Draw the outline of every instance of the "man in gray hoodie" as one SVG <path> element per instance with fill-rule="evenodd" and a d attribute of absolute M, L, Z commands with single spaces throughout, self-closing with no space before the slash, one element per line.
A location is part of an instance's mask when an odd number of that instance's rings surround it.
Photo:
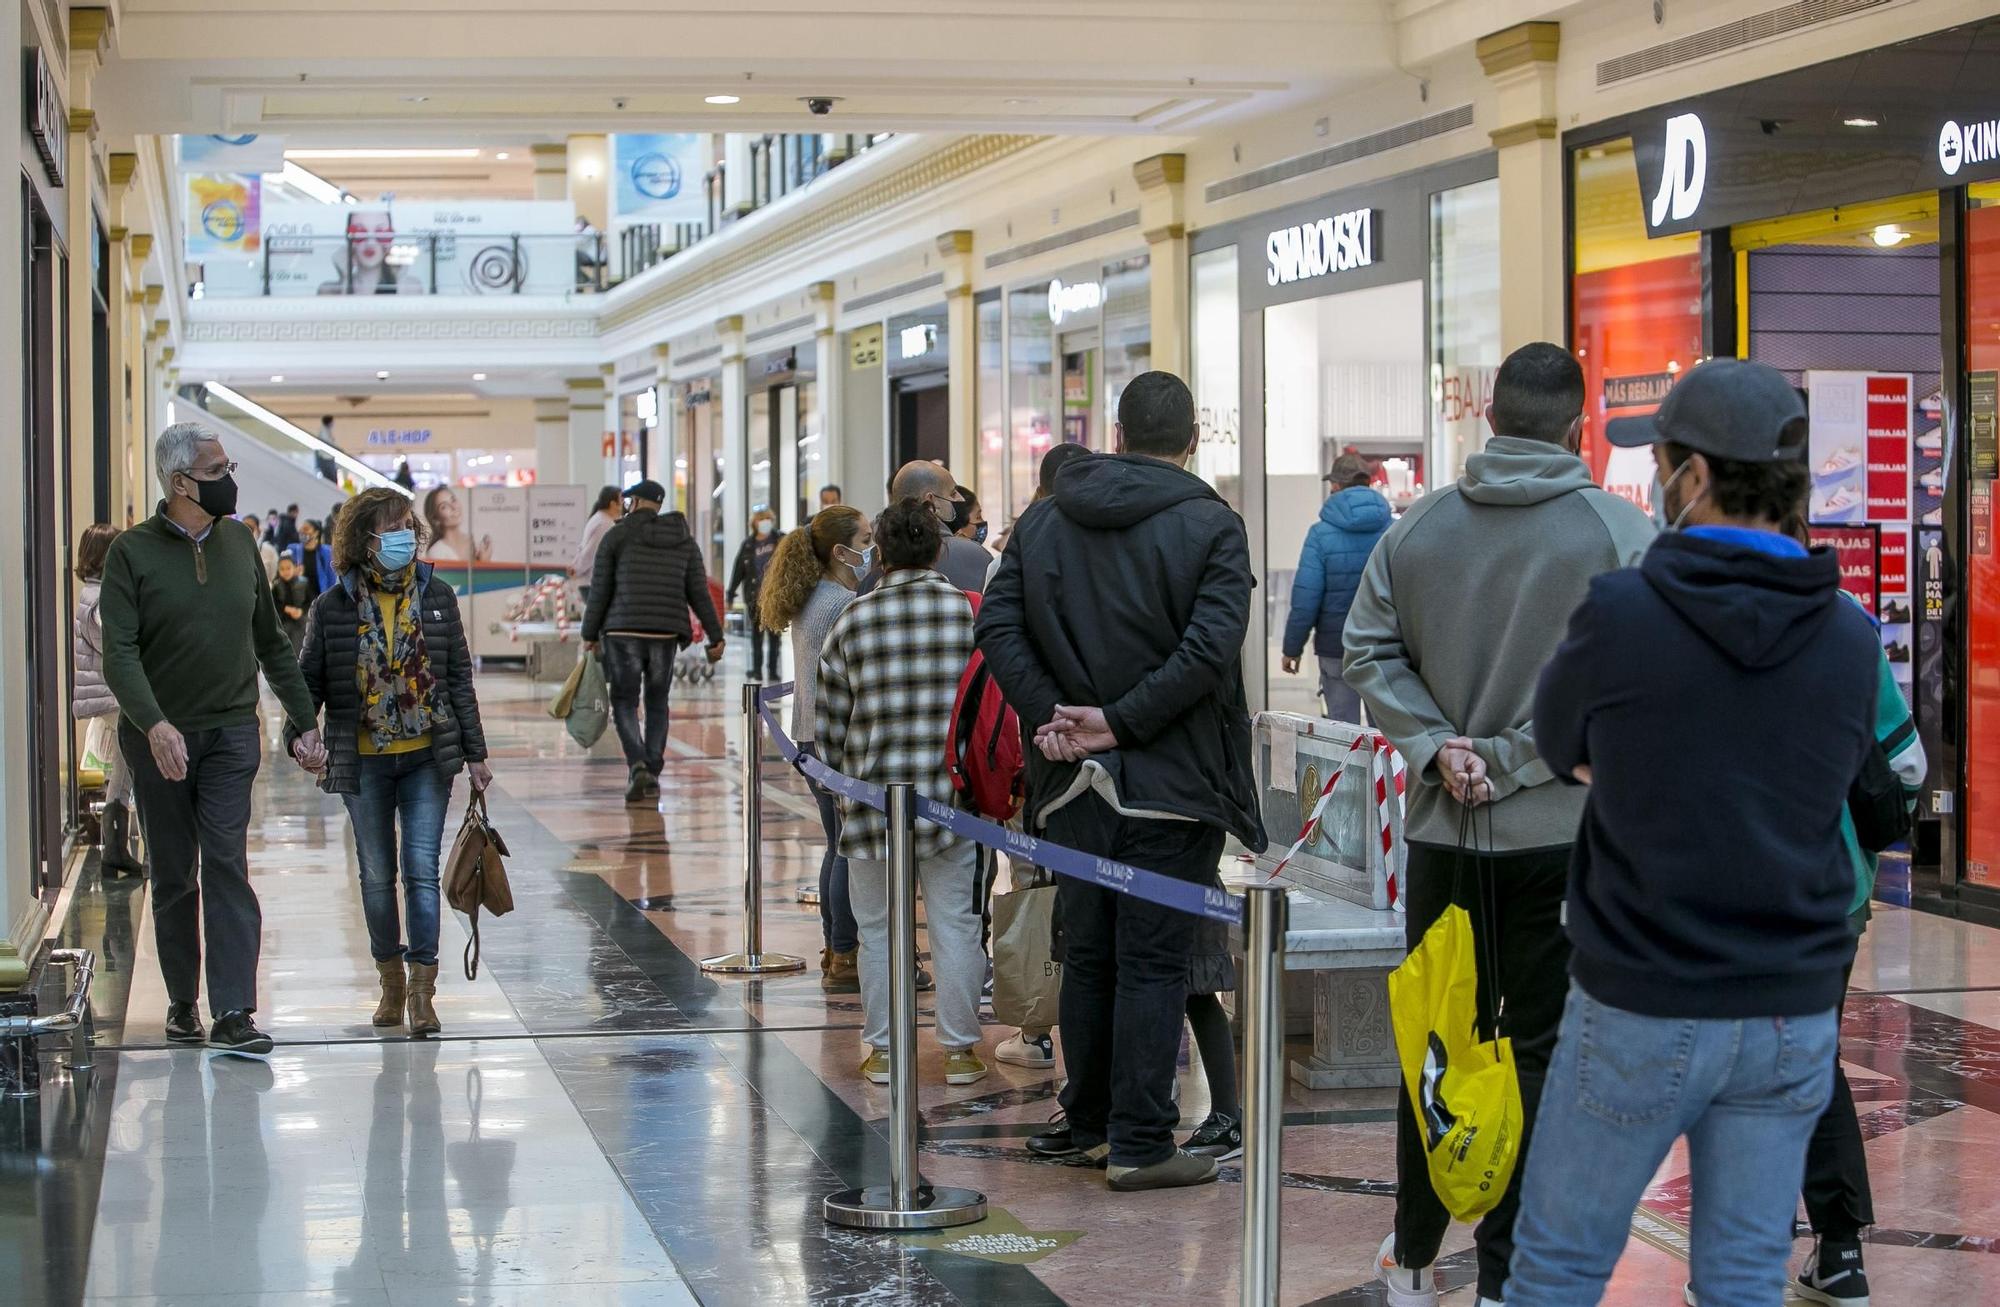
<path fill-rule="evenodd" d="M 1637 507 L 1596 487 L 1579 456 L 1585 381 L 1577 361 L 1559 346 L 1537 342 L 1511 353 L 1498 371 L 1487 416 L 1494 438 L 1469 460 L 1463 479 L 1418 501 L 1386 534 L 1369 559 L 1344 631 L 1344 674 L 1413 776 L 1407 821 L 1406 940 L 1412 948 L 1453 901 L 1468 909 L 1482 959 L 1496 959 L 1504 1005 L 1500 1031 L 1513 1040 L 1526 1130 L 1530 1132 L 1568 988 L 1568 947 L 1560 914 L 1586 791 L 1558 784 L 1536 750 L 1530 726 L 1537 682 L 1595 575 L 1637 562 L 1654 537 L 1653 525 Z M 1380 1250 L 1381 1274 L 1389 1307 L 1429 1307 L 1437 1301 L 1432 1269 L 1450 1218 L 1429 1185 L 1424 1128 L 1404 1094 L 1399 1115 L 1397 1226 Z M 1480 1301 L 1502 1303 L 1522 1171 L 1516 1169 L 1513 1185 L 1477 1228 Z M 1469 803 L 1481 856 L 1460 869 L 1460 831 Z M 1482 1019 L 1489 1019 L 1498 996 L 1480 993 Z"/>

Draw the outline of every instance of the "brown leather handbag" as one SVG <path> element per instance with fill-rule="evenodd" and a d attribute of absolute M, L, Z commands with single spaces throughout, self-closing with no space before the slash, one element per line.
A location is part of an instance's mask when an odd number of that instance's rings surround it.
<path fill-rule="evenodd" d="M 480 954 L 479 912 L 483 908 L 496 918 L 513 910 L 514 902 L 503 859 L 509 854 L 504 840 L 489 822 L 484 792 L 474 791 L 450 854 L 446 872 L 446 899 L 452 908 L 465 913 L 470 921 L 471 937 L 464 954 L 464 969 L 467 980 L 476 979 Z"/>

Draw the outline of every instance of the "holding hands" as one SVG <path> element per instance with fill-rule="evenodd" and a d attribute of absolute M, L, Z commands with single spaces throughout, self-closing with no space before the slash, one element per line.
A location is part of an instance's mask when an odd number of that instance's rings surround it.
<path fill-rule="evenodd" d="M 293 743 L 291 753 L 302 768 L 315 774 L 323 773 L 327 767 L 328 755 L 319 730 L 315 729 L 301 734 Z"/>
<path fill-rule="evenodd" d="M 1101 708 L 1057 706 L 1054 717 L 1035 732 L 1035 744 L 1051 762 L 1080 763 L 1091 755 L 1116 749 L 1118 742 Z"/>

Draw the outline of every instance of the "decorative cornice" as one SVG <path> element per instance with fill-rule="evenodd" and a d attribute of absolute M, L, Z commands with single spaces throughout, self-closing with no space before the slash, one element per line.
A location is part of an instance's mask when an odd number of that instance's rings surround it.
<path fill-rule="evenodd" d="M 154 236 L 150 233 L 141 232 L 131 234 L 128 239 L 128 251 L 131 259 L 135 262 L 144 262 L 149 256 L 154 243 Z"/>
<path fill-rule="evenodd" d="M 1185 224 L 1176 222 L 1160 227 L 1148 229 L 1143 232 L 1144 239 L 1150 246 L 1170 241 L 1184 239 L 1187 233 Z"/>
<path fill-rule="evenodd" d="M 70 49 L 73 55 L 79 53 L 94 56 L 101 53 L 111 27 L 111 15 L 108 7 L 71 8 L 68 17 L 68 32 Z"/>
<path fill-rule="evenodd" d="M 584 316 L 518 318 L 492 317 L 410 317 L 385 314 L 381 317 L 346 319 L 277 318 L 193 318 L 185 325 L 184 336 L 189 343 L 324 344 L 375 342 L 510 342 L 595 340 L 596 330 L 593 320 Z M 602 385 L 601 379 L 591 378 L 591 384 Z"/>
<path fill-rule="evenodd" d="M 936 241 L 936 247 L 939 253 L 947 257 L 971 254 L 973 247 L 974 232 L 967 230 L 953 230 L 940 235 Z"/>
<path fill-rule="evenodd" d="M 95 129 L 96 114 L 94 110 L 86 108 L 71 108 L 68 112 L 68 129 L 71 134 L 91 135 Z"/>
<path fill-rule="evenodd" d="M 837 291 L 836 283 L 832 281 L 820 281 L 812 284 L 807 288 L 807 300 L 817 302 L 830 302 L 835 298 Z"/>
<path fill-rule="evenodd" d="M 170 364 L 176 355 L 176 348 L 173 346 L 164 346 L 160 352 L 160 362 L 162 366 Z"/>
<path fill-rule="evenodd" d="M 600 376 L 566 378 L 566 389 L 573 396 L 591 391 L 602 392 L 605 388 L 604 378 Z"/>
<path fill-rule="evenodd" d="M 114 244 L 119 244 L 125 242 L 130 234 L 129 229 L 121 225 L 114 225 L 108 229 L 106 234 L 108 241 Z"/>
<path fill-rule="evenodd" d="M 568 147 L 566 143 L 537 143 L 530 146 L 531 155 L 537 172 L 557 172 L 566 170 L 567 164 Z"/>
<path fill-rule="evenodd" d="M 163 286 L 155 284 L 146 286 L 144 293 L 145 303 L 150 307 L 156 307 L 161 303 L 164 295 L 164 290 Z"/>
<path fill-rule="evenodd" d="M 136 170 L 137 154 L 128 152 L 112 152 L 107 157 L 106 164 L 108 181 L 112 187 L 123 187 L 129 184 Z"/>
<path fill-rule="evenodd" d="M 1558 134 L 1558 124 L 1554 118 L 1544 117 L 1493 130 L 1490 135 L 1493 145 L 1499 149 L 1530 142 L 1555 139 Z"/>
<path fill-rule="evenodd" d="M 1534 63 L 1554 63 L 1558 60 L 1560 41 L 1560 23 L 1551 21 L 1532 21 L 1517 24 L 1481 38 L 1476 42 L 1475 51 L 1483 70 L 1489 77 Z"/>
<path fill-rule="evenodd" d="M 717 335 L 725 335 L 729 333 L 740 333 L 743 329 L 744 322 L 742 314 L 734 314 L 717 319 L 714 325 Z"/>
<path fill-rule="evenodd" d="M 707 241 L 664 265 L 667 273 L 641 293 L 604 316 L 600 328 L 608 333 L 636 322 L 665 305 L 675 303 L 832 232 L 852 228 L 897 205 L 934 193 L 939 188 L 1048 139 L 1040 136 L 987 134 L 967 137 L 817 205 L 802 206 L 787 218 L 764 225 L 752 237 L 706 261 L 702 257 Z M 728 244 L 729 233 L 709 239 Z"/>
<path fill-rule="evenodd" d="M 1185 179 L 1186 157 L 1182 154 L 1159 154 L 1139 161 L 1133 165 L 1133 176 L 1143 190 L 1152 190 L 1183 183 Z"/>

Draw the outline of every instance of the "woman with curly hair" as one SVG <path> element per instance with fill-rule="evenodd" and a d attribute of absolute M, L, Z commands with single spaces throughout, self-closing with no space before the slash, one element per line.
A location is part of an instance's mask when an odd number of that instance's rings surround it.
<path fill-rule="evenodd" d="M 874 561 L 873 529 L 857 509 L 835 505 L 818 513 L 804 529 L 784 535 L 766 571 L 759 599 L 760 626 L 776 634 L 791 628 L 794 692 L 791 733 L 803 752 L 815 752 L 815 688 L 821 651 L 828 632 L 853 599 L 861 578 L 869 573 Z M 822 986 L 827 993 L 859 993 L 857 926 L 849 900 L 847 860 L 839 854 L 840 818 L 832 793 L 817 785 L 812 786 L 828 843 L 820 868 L 819 895 L 823 931 Z"/>
<path fill-rule="evenodd" d="M 313 602 L 300 662 L 316 711 L 324 704 L 328 758 L 320 787 L 343 798 L 354 830 L 363 906 L 382 993 L 371 1023 L 386 1028 L 407 1022 L 411 1036 L 437 1033 L 441 1028 L 433 1003 L 438 966 L 440 848 L 453 777 L 468 770 L 473 790 L 483 792 L 491 780 L 469 653 L 454 592 L 419 556 L 425 532 L 408 497 L 394 489 L 376 488 L 354 497 L 341 512 L 332 545 L 339 582 Z M 404 911 L 398 916 L 397 881 L 401 881 Z"/>

